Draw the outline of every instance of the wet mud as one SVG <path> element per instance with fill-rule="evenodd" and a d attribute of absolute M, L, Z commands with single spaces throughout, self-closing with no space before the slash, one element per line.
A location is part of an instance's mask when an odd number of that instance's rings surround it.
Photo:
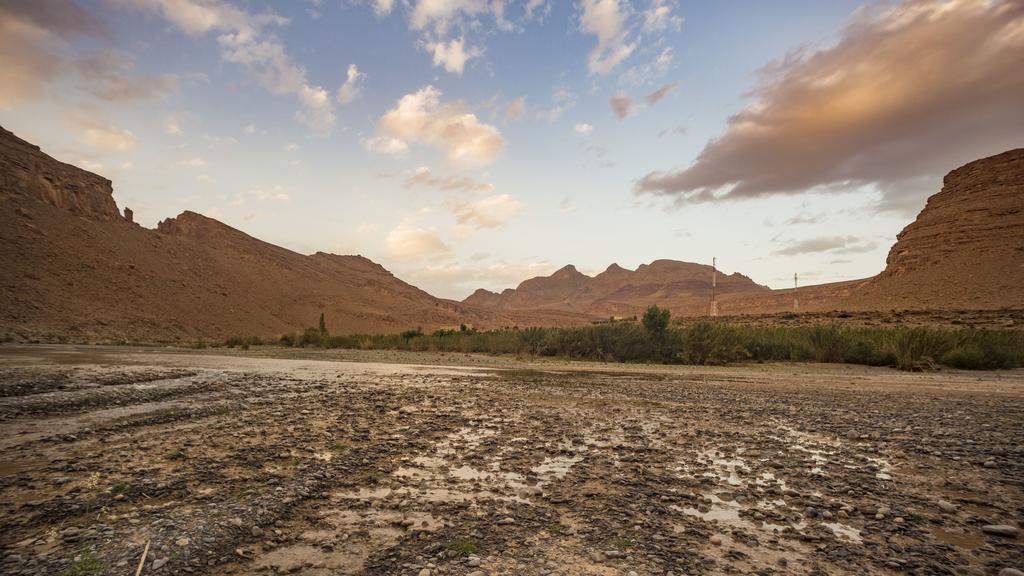
<path fill-rule="evenodd" d="M 2 347 L 0 356 L 0 574 L 133 574 L 148 543 L 143 574 L 412 574 L 642 575 L 745 574 L 995 574 L 1024 565 L 1024 372 L 903 374 L 885 369 L 785 365 L 724 368 L 655 368 L 554 364 L 493 368 L 380 363 L 369 353 L 364 362 L 154 353 L 150 351 L 62 347 Z"/>

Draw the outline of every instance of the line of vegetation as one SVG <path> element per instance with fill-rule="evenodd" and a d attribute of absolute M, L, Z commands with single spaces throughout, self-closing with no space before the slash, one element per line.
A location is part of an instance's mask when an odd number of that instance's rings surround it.
<path fill-rule="evenodd" d="M 923 326 L 909 327 L 860 327 L 826 324 L 803 326 L 743 326 L 704 320 L 672 325 L 669 310 L 651 306 L 639 322 L 613 322 L 582 327 L 505 329 L 480 331 L 465 326 L 427 333 L 419 329 L 384 335 L 332 335 L 326 330 L 322 315 L 319 327 L 281 336 L 278 344 L 291 347 L 305 347 L 503 354 L 620 362 L 644 362 L 713 365 L 748 361 L 759 362 L 820 362 L 886 366 L 909 371 L 928 370 L 946 366 L 963 369 L 1010 369 L 1024 366 L 1024 330 L 949 329 Z M 259 338 L 230 338 L 224 345 L 246 347 L 263 343 Z"/>

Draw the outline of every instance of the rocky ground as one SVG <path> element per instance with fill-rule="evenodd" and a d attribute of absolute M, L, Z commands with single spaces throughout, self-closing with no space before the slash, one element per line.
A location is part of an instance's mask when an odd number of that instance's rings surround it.
<path fill-rule="evenodd" d="M 416 360 L 414 355 L 347 352 L 343 363 L 325 354 L 272 359 L 272 353 L 192 354 L 140 349 L 0 346 L 0 571 L 4 574 L 133 574 L 148 546 L 142 574 L 566 574 L 1018 574 L 1024 563 L 1024 404 L 1024 372 L 903 374 L 886 369 L 814 365 L 787 365 L 711 368 L 519 363 L 502 358 L 500 368 L 423 366 L 379 362 Z M 449 364 L 486 364 L 480 357 L 447 356 Z"/>

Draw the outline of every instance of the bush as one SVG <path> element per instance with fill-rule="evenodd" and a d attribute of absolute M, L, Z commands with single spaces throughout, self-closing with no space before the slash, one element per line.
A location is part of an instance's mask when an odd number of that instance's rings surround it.
<path fill-rule="evenodd" d="M 438 330 L 428 335 L 418 328 L 395 334 L 333 336 L 311 327 L 302 333 L 281 335 L 280 343 L 287 346 L 319 346 L 327 348 L 380 349 L 443 352 L 530 355 L 619 362 L 653 362 L 703 364 L 721 364 L 746 360 L 840 362 L 879 366 L 892 366 L 904 370 L 928 369 L 940 363 L 964 369 L 1014 368 L 1024 365 L 1024 331 L 1004 330 L 954 330 L 920 327 L 845 327 L 833 324 L 813 326 L 740 326 L 704 321 L 677 327 L 668 324 L 668 310 L 656 309 L 645 315 L 646 322 L 624 321 L 569 328 L 530 328 L 480 331 L 470 328 Z"/>
<path fill-rule="evenodd" d="M 708 364 L 722 364 L 739 360 L 750 355 L 742 344 L 737 329 L 724 324 L 712 322 L 699 322 L 686 328 L 682 335 L 682 349 L 679 356 L 686 363 L 703 365 Z"/>
<path fill-rule="evenodd" d="M 888 332 L 885 339 L 885 348 L 892 355 L 896 369 L 908 371 L 918 371 L 934 368 L 939 360 L 952 346 L 952 339 L 948 332 L 922 326 L 910 328 L 897 328 Z"/>

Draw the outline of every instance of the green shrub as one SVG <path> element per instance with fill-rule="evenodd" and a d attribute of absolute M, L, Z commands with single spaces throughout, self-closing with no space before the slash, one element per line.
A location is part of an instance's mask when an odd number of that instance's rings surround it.
<path fill-rule="evenodd" d="M 718 322 L 699 322 L 684 329 L 682 336 L 682 349 L 679 355 L 684 362 L 692 364 L 722 364 L 739 360 L 750 355 L 743 345 L 736 328 Z"/>
<path fill-rule="evenodd" d="M 900 370 L 915 371 L 930 369 L 934 368 L 938 361 L 952 346 L 953 339 L 950 333 L 937 329 L 921 326 L 910 328 L 896 328 L 886 333 L 885 344 L 886 349 L 893 357 L 895 367 Z"/>

